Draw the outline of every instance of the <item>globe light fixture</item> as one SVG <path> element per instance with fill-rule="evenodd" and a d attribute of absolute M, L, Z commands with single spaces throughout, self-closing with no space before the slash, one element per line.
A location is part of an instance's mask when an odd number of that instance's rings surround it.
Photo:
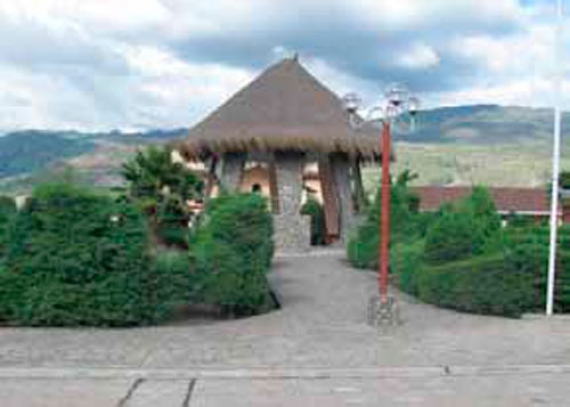
<path fill-rule="evenodd" d="M 361 101 L 360 97 L 355 93 L 353 92 L 354 93 L 349 93 L 345 95 L 342 99 L 343 105 L 346 111 L 351 115 L 356 114 L 360 107 Z"/>

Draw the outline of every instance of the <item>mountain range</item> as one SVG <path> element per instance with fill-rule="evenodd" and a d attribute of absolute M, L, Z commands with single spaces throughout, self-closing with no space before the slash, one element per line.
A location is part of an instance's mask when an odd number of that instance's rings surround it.
<path fill-rule="evenodd" d="M 395 125 L 396 156 L 400 164 L 420 169 L 427 167 L 423 163 L 427 151 L 438 158 L 432 165 L 431 174 L 423 179 L 422 183 L 461 183 L 470 182 L 461 176 L 461 161 L 468 158 L 469 154 L 476 154 L 482 161 L 486 156 L 492 156 L 495 161 L 507 156 L 514 151 L 529 153 L 532 159 L 543 161 L 546 169 L 551 146 L 553 122 L 552 109 L 535 109 L 524 107 L 507 107 L 495 105 L 472 105 L 468 106 L 444 107 L 419 112 L 413 132 L 403 119 L 404 126 Z M 120 184 L 119 168 L 122 163 L 134 154 L 137 149 L 150 144 L 162 143 L 184 137 L 189 129 L 155 130 L 137 133 L 123 133 L 119 131 L 104 133 L 87 133 L 75 131 L 53 131 L 31 130 L 12 132 L 0 136 L 0 193 L 26 193 L 34 183 L 46 178 L 62 168 L 72 168 L 81 180 L 103 186 L 110 186 Z M 528 174 L 528 184 L 537 184 L 545 175 L 541 165 L 540 174 Z M 526 184 L 524 164 L 517 172 L 521 172 L 514 184 Z M 563 132 L 569 135 L 570 114 L 563 115 Z M 489 174 L 489 180 L 482 178 L 482 182 L 492 183 L 501 178 L 501 174 Z M 448 160 L 450 152 L 455 155 L 462 154 L 461 159 Z M 500 172 L 503 166 L 497 166 L 494 172 Z M 564 142 L 563 152 L 570 151 Z"/>

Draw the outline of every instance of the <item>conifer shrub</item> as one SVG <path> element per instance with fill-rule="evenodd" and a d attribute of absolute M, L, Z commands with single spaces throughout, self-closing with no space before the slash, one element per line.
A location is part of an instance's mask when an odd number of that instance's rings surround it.
<path fill-rule="evenodd" d="M 4 196 L 0 196 L 0 263 L 5 255 L 6 248 L 8 236 L 7 235 L 10 223 L 13 219 L 17 211 L 16 204 L 12 198 Z"/>
<path fill-rule="evenodd" d="M 313 198 L 309 198 L 306 202 L 301 209 L 301 214 L 310 216 L 311 228 L 311 245 L 315 246 L 322 245 L 326 244 L 326 235 L 325 216 L 323 207 L 317 200 Z"/>
<path fill-rule="evenodd" d="M 151 265 L 152 261 L 149 251 L 149 236 L 144 216 L 128 202 L 119 202 L 74 185 L 57 183 L 42 185 L 34 190 L 32 198 L 16 216 L 10 229 L 5 265 L 0 272 L 0 318 L 12 324 L 39 326 L 43 325 L 58 326 L 130 326 L 154 323 L 169 313 L 160 295 L 164 281 Z"/>
<path fill-rule="evenodd" d="M 259 313 L 271 306 L 270 291 L 266 276 L 271 264 L 273 253 L 273 226 L 271 214 L 267 211 L 267 201 L 257 194 L 237 194 L 235 195 L 225 195 L 211 201 L 208 206 L 203 223 L 200 227 L 190 248 L 200 287 L 200 296 L 204 302 L 220 306 L 224 313 L 234 315 L 246 315 Z"/>
<path fill-rule="evenodd" d="M 524 270 L 516 268 L 510 258 L 500 253 L 492 255 L 475 257 L 464 260 L 451 262 L 436 266 L 425 266 L 420 268 L 416 276 L 416 288 L 417 296 L 422 300 L 432 304 L 465 312 L 512 317 L 519 317 L 522 313 L 530 311 L 530 302 L 534 297 L 533 280 L 531 275 Z"/>
<path fill-rule="evenodd" d="M 398 182 L 391 189 L 391 237 L 391 242 L 413 241 L 415 239 L 421 239 L 425 235 L 430 215 L 419 213 L 419 206 L 418 197 L 411 192 L 407 186 L 409 173 L 405 172 L 398 177 Z M 350 263 L 356 268 L 369 269 L 374 269 L 378 267 L 379 255 L 381 211 L 381 198 L 382 192 L 380 188 L 372 205 L 368 207 L 364 220 L 349 240 L 347 246 L 347 256 Z"/>

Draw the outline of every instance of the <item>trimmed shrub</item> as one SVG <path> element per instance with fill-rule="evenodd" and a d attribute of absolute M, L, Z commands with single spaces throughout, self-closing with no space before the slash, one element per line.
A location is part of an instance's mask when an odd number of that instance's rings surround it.
<path fill-rule="evenodd" d="M 426 237 L 425 254 L 425 260 L 430 263 L 435 264 L 439 264 L 464 259 L 476 254 L 482 254 L 485 241 L 483 233 L 471 213 L 465 212 L 444 211 L 441 215 L 428 230 Z"/>
<path fill-rule="evenodd" d="M 15 216 L 17 211 L 16 204 L 14 200 L 10 197 L 0 196 L 0 262 L 5 255 L 6 248 L 8 236 L 7 236 L 10 223 Z"/>
<path fill-rule="evenodd" d="M 417 278 L 423 266 L 423 257 L 425 242 L 424 240 L 417 240 L 416 242 L 395 245 L 391 251 L 391 261 L 390 261 L 392 272 L 394 276 L 394 280 L 401 290 L 415 296 L 418 296 L 418 285 Z"/>
<path fill-rule="evenodd" d="M 501 229 L 501 219 L 497 212 L 497 208 L 489 191 L 486 187 L 476 186 L 473 190 L 470 196 L 460 202 L 458 206 L 458 211 L 470 213 L 477 222 L 478 227 L 483 234 L 484 238 L 492 237 L 495 234 Z"/>
<path fill-rule="evenodd" d="M 310 216 L 311 220 L 311 245 L 324 245 L 325 243 L 326 232 L 325 225 L 325 218 L 324 211 L 322 205 L 318 201 L 313 198 L 309 198 L 306 202 L 301 209 L 301 214 Z"/>
<path fill-rule="evenodd" d="M 265 199 L 256 194 L 240 194 L 236 195 L 225 195 L 210 202 L 207 209 L 205 220 L 198 230 L 195 243 L 191 247 L 200 286 L 200 295 L 204 302 L 220 306 L 226 314 L 241 315 L 255 314 L 267 308 L 271 301 L 266 274 L 269 269 L 273 253 L 273 244 L 272 239 L 273 227 L 271 214 L 267 210 L 267 203 Z"/>
<path fill-rule="evenodd" d="M 501 254 L 490 256 L 483 256 L 438 266 L 426 266 L 415 276 L 417 296 L 423 301 L 440 306 L 466 312 L 513 317 L 518 317 L 524 312 L 529 311 L 529 299 L 532 299 L 534 294 L 532 277 L 523 270 L 517 270 L 510 259 Z"/>
<path fill-rule="evenodd" d="M 196 298 L 196 274 L 192 271 L 188 251 L 168 250 L 158 253 L 153 264 L 154 272 L 162 283 L 159 284 L 160 290 L 159 297 L 163 299 L 165 305 L 170 309 L 175 306 L 194 302 Z"/>
<path fill-rule="evenodd" d="M 418 197 L 410 192 L 406 184 L 410 178 L 410 174 L 404 173 L 398 177 L 398 182 L 391 189 L 391 242 L 411 241 L 423 237 L 430 215 L 420 214 L 418 210 Z M 357 229 L 355 234 L 349 240 L 347 246 L 347 256 L 350 263 L 356 268 L 376 268 L 378 264 L 378 251 L 380 240 L 381 200 L 382 191 L 379 189 L 373 205 L 369 207 L 363 224 Z"/>
<path fill-rule="evenodd" d="M 168 246 L 172 246 L 187 249 L 188 247 L 188 238 L 189 230 L 188 225 L 190 217 L 186 204 L 179 197 L 174 195 L 165 197 L 163 201 L 159 203 L 157 210 L 155 227 L 157 236 L 161 242 Z"/>
<path fill-rule="evenodd" d="M 26 325 L 51 325 L 128 326 L 146 324 L 159 320 L 169 313 L 159 294 L 162 281 L 151 267 L 148 233 L 144 216 L 131 205 L 124 202 L 118 203 L 105 196 L 98 195 L 73 185 L 59 184 L 47 184 L 36 188 L 30 201 L 17 215 L 9 231 L 10 241 L 7 250 L 6 267 L 0 273 L 0 289 L 1 318 L 11 323 Z"/>

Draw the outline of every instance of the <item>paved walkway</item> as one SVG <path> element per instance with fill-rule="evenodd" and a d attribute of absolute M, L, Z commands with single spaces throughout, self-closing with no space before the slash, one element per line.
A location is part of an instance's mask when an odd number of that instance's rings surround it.
<path fill-rule="evenodd" d="M 8 406 L 121 405 L 224 406 L 379 405 L 468 405 L 479 406 L 570 405 L 570 382 L 570 319 L 531 318 L 516 320 L 460 314 L 417 303 L 405 296 L 400 296 L 404 325 L 393 329 L 377 330 L 365 324 L 368 298 L 375 292 L 375 274 L 352 270 L 344 264 L 339 253 L 324 253 L 300 257 L 278 258 L 270 278 L 284 308 L 269 314 L 236 321 L 194 321 L 190 324 L 125 330 L 23 329 L 0 329 L 0 406 Z"/>

